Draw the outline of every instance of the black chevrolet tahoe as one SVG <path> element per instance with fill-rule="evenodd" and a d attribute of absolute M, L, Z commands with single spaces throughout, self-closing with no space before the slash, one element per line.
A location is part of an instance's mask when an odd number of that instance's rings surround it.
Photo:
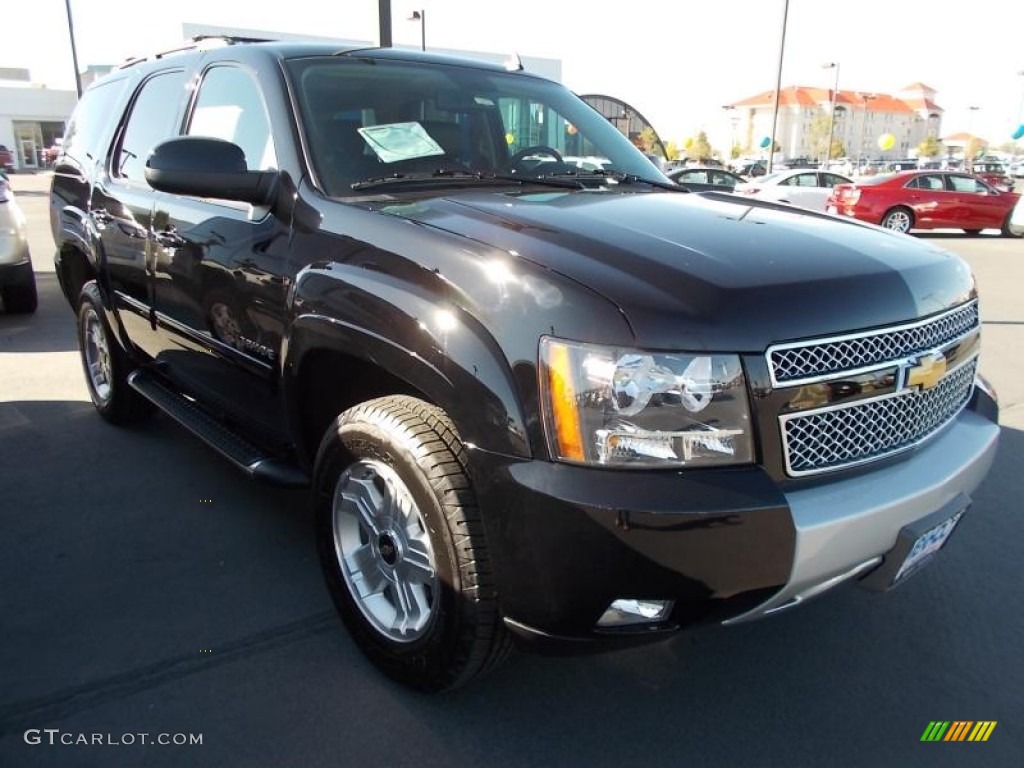
<path fill-rule="evenodd" d="M 998 437 L 996 399 L 977 373 L 980 322 L 973 275 L 959 258 L 926 241 L 788 206 L 678 189 L 602 116 L 559 84 L 507 67 L 407 51 L 222 39 L 127 63 L 87 89 L 71 120 L 52 181 L 51 216 L 59 281 L 75 313 L 88 389 L 101 417 L 120 425 L 162 410 L 254 479 L 310 488 L 319 553 L 331 597 L 358 645 L 386 674 L 422 690 L 439 690 L 463 684 L 503 660 L 514 645 L 582 651 L 652 641 L 701 624 L 741 622 L 787 609 L 846 580 L 884 591 L 916 571 L 946 542 L 992 462 Z M 600 156 L 602 170 L 581 170 L 566 157 Z"/>

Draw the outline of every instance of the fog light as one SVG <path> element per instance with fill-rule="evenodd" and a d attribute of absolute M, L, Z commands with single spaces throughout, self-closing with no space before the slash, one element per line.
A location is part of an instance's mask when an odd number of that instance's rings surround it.
<path fill-rule="evenodd" d="M 666 620 L 670 614 L 673 606 L 673 600 L 653 600 L 619 599 L 612 602 L 598 622 L 597 627 L 618 627 L 630 625 L 655 623 Z"/>

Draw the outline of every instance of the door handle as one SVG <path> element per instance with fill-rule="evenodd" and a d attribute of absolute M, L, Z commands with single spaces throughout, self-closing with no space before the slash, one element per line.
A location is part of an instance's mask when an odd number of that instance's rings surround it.
<path fill-rule="evenodd" d="M 112 221 L 114 217 L 109 212 L 104 209 L 91 209 L 88 214 L 96 224 L 105 225 Z"/>

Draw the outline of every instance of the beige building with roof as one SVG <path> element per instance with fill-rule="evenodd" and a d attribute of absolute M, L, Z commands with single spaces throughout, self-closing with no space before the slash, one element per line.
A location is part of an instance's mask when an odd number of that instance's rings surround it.
<path fill-rule="evenodd" d="M 854 159 L 895 159 L 915 156 L 917 147 L 927 136 L 941 137 L 942 108 L 935 102 L 935 90 L 919 82 L 905 87 L 895 94 L 846 90 L 836 92 L 835 138 L 842 142 L 848 157 Z M 830 116 L 833 89 L 789 85 L 780 92 L 776 138 L 783 158 L 817 157 L 813 127 L 816 119 Z M 757 152 L 764 137 L 770 136 L 775 91 L 766 91 L 729 105 L 731 114 L 737 118 L 733 137 L 745 151 Z M 896 139 L 893 148 L 885 152 L 878 146 L 879 138 L 890 132 Z"/>

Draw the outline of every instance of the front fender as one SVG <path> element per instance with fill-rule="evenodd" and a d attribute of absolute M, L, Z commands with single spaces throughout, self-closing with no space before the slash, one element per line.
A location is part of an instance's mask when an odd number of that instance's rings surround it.
<path fill-rule="evenodd" d="M 303 357 L 313 351 L 330 349 L 384 369 L 421 392 L 450 415 L 465 442 L 496 453 L 525 458 L 531 456 L 524 415 L 509 364 L 491 334 L 473 316 L 456 305 L 444 302 L 386 273 L 335 263 L 305 268 L 296 279 L 293 321 L 283 347 L 282 362 L 286 402 L 295 402 Z"/>

